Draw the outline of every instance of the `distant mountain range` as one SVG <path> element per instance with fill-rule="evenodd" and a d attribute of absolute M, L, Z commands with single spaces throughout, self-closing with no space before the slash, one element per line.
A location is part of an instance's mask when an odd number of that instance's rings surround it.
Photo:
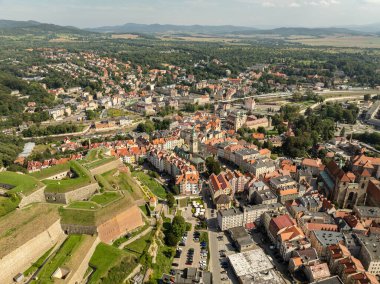
<path fill-rule="evenodd" d="M 59 33 L 86 36 L 97 33 L 123 33 L 146 34 L 161 34 L 165 33 L 178 34 L 195 34 L 218 35 L 264 35 L 266 34 L 286 37 L 294 35 L 305 36 L 351 35 L 362 35 L 375 34 L 380 35 L 380 23 L 371 25 L 361 26 L 321 28 L 285 27 L 270 29 L 259 29 L 250 27 L 226 25 L 222 26 L 190 25 L 189 26 L 181 25 L 142 24 L 128 23 L 124 25 L 82 29 L 70 26 L 62 26 L 51 24 L 42 23 L 35 21 L 22 21 L 0 20 L 0 34 L 39 34 Z"/>
<path fill-rule="evenodd" d="M 184 25 L 174 25 L 166 24 L 168 25 L 154 24 L 143 24 L 127 23 L 127 24 L 116 26 L 108 26 L 96 28 L 90 28 L 85 30 L 96 32 L 105 33 L 151 33 L 149 34 L 158 33 L 186 33 L 209 34 L 223 34 L 236 32 L 243 31 L 253 31 L 258 29 L 249 27 L 231 26 L 232 25 L 215 26 L 193 25 L 186 26 Z"/>
<path fill-rule="evenodd" d="M 69 26 L 62 26 L 51 24 L 42 23 L 35 21 L 18 21 L 4 20 L 0 20 L 0 34 L 7 35 L 7 34 L 14 35 L 28 34 L 37 35 L 45 35 L 53 33 L 58 34 L 67 34 L 83 36 L 87 35 L 92 34 L 92 32 L 80 29 L 75 27 Z"/>
<path fill-rule="evenodd" d="M 224 26 L 208 26 L 196 25 L 186 26 L 180 25 L 140 24 L 128 23 L 124 25 L 100 27 L 98 28 L 90 28 L 85 30 L 94 32 L 105 33 L 146 33 L 150 34 L 163 33 L 185 33 L 217 35 L 226 34 L 238 35 L 239 34 L 244 35 L 267 34 L 286 36 L 296 35 L 311 36 L 333 35 L 337 34 L 358 35 L 373 33 L 380 31 L 380 23 L 377 31 L 374 24 L 371 29 L 366 30 L 364 25 L 362 29 L 357 28 L 355 29 L 351 29 L 342 27 L 338 28 L 333 27 L 329 28 L 314 28 L 292 27 L 285 27 L 270 29 L 259 29 L 251 27 L 235 26 L 228 25 Z"/>

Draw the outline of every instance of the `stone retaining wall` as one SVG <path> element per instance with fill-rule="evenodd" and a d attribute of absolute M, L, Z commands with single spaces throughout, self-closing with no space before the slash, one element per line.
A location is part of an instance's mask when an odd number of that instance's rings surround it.
<path fill-rule="evenodd" d="M 52 203 L 67 204 L 74 201 L 86 200 L 90 198 L 97 191 L 100 189 L 99 185 L 96 183 L 92 183 L 77 189 L 67 192 L 63 193 L 59 193 L 45 192 L 44 197 L 45 195 L 46 202 Z"/>
<path fill-rule="evenodd" d="M 25 244 L 18 248 L 17 248 L 7 255 L 0 259 L 0 283 L 4 284 L 13 283 L 13 277 L 19 273 L 23 273 L 25 271 L 47 251 L 57 243 L 64 235 L 64 233 L 61 228 L 60 219 L 53 224 L 46 230 L 30 240 L 25 242 Z M 28 236 L 25 236 L 26 241 Z"/>
<path fill-rule="evenodd" d="M 33 204 L 31 203 L 45 202 L 45 196 L 44 191 L 46 187 L 47 186 L 44 186 L 31 194 L 27 196 L 23 196 L 21 201 L 19 205 L 17 206 L 20 208 L 26 207 L 28 205 Z"/>
<path fill-rule="evenodd" d="M 112 170 L 115 169 L 116 169 L 123 165 L 121 161 L 118 159 L 115 160 L 108 163 L 92 169 L 90 171 L 92 175 L 102 174 Z"/>
<path fill-rule="evenodd" d="M 96 238 L 96 239 L 89 250 L 87 252 L 83 257 L 83 259 L 79 266 L 75 271 L 73 275 L 72 275 L 67 283 L 69 284 L 73 284 L 82 283 L 82 281 L 88 268 L 89 262 L 97 246 L 100 242 L 99 238 Z"/>
<path fill-rule="evenodd" d="M 62 230 L 67 234 L 80 234 L 93 235 L 97 234 L 97 227 L 95 226 L 76 225 L 74 224 L 61 224 Z"/>

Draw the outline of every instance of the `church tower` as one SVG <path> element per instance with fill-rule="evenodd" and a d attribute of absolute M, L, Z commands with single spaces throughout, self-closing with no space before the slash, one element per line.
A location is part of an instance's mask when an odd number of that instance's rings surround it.
<path fill-rule="evenodd" d="M 198 136 L 194 128 L 193 128 L 190 139 L 190 151 L 193 153 L 198 153 L 199 151 L 199 145 Z"/>

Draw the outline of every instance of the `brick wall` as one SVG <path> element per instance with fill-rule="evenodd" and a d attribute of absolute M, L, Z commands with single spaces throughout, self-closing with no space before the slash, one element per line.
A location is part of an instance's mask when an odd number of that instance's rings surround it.
<path fill-rule="evenodd" d="M 127 232 L 131 231 L 144 224 L 141 213 L 138 207 L 134 205 L 123 212 L 117 215 L 113 218 L 102 224 L 98 226 L 98 231 L 99 237 L 102 241 L 106 243 L 110 243 L 118 238 L 122 235 L 127 233 Z"/>

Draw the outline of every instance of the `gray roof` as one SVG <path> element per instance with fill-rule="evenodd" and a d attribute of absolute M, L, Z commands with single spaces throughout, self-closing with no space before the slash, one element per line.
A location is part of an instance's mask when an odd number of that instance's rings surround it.
<path fill-rule="evenodd" d="M 357 235 L 358 238 L 362 244 L 363 245 L 364 245 L 369 254 L 371 258 L 371 260 L 375 260 L 379 261 L 380 259 L 380 236 L 378 235 L 372 235 L 368 237 L 368 236 L 361 235 Z"/>
<path fill-rule="evenodd" d="M 242 210 L 239 208 L 229 208 L 231 209 L 224 210 L 220 210 L 219 213 L 222 217 L 226 217 L 231 216 L 243 214 Z"/>
<path fill-rule="evenodd" d="M 323 246 L 327 246 L 335 244 L 337 244 L 344 241 L 344 237 L 342 233 L 338 232 L 334 232 L 317 230 L 315 231 L 313 231 L 317 239 L 322 245 Z"/>
<path fill-rule="evenodd" d="M 360 217 L 371 218 L 379 218 L 380 216 L 380 208 L 378 207 L 360 206 L 356 206 L 355 205 L 354 210 L 358 211 L 358 213 L 362 216 Z"/>

